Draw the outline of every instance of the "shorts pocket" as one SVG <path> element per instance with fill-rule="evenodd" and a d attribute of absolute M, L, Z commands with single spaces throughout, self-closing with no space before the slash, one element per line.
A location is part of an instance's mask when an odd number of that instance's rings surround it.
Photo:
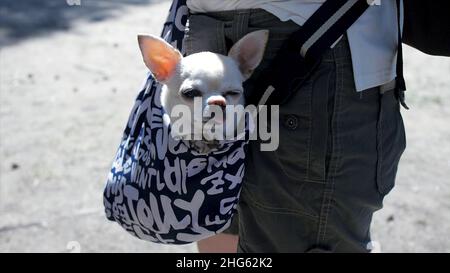
<path fill-rule="evenodd" d="M 380 194 L 384 196 L 389 193 L 394 186 L 399 161 L 406 147 L 406 142 L 404 125 L 400 110 L 400 106 L 398 101 L 395 96 L 395 91 L 392 90 L 380 95 L 380 106 L 377 130 L 377 187 Z"/>
<path fill-rule="evenodd" d="M 241 222 L 248 222 L 248 213 L 253 213 L 248 210 L 256 209 L 261 212 L 272 214 L 285 215 L 294 215 L 306 217 L 313 219 L 317 219 L 320 212 L 323 196 L 324 184 L 312 183 L 301 181 L 296 181 L 281 179 L 278 180 L 266 178 L 262 178 L 257 181 L 251 177 L 247 177 L 243 182 L 241 196 L 239 213 Z M 274 177 L 267 171 L 259 170 L 267 175 L 267 177 Z M 271 221 L 270 218 L 264 221 Z"/>
<path fill-rule="evenodd" d="M 334 73 L 331 64 L 322 63 L 309 79 L 296 92 L 288 102 L 280 106 L 280 141 L 279 146 L 275 153 L 286 176 L 292 179 L 311 182 L 325 183 L 327 143 L 329 134 L 330 119 L 333 105 L 328 102 L 334 101 Z"/>

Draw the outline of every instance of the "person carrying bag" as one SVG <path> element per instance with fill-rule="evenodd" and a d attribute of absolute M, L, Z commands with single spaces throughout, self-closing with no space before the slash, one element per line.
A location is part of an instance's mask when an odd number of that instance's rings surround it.
<path fill-rule="evenodd" d="M 222 20 L 239 21 L 240 26 L 252 25 L 262 29 L 265 21 L 290 30 L 281 35 L 272 30 L 270 35 L 277 35 L 282 42 L 277 50 L 270 51 L 270 37 L 268 58 L 244 85 L 248 103 L 254 104 L 280 104 L 280 147 L 275 152 L 267 153 L 256 150 L 259 141 L 238 140 L 230 143 L 222 150 L 210 155 L 198 155 L 170 136 L 170 125 L 164 119 L 159 98 L 160 87 L 149 74 L 133 108 L 104 190 L 104 205 L 107 218 L 120 224 L 125 230 L 141 239 L 163 244 L 183 244 L 196 242 L 226 231 L 232 223 L 233 217 L 239 209 L 240 252 L 290 251 L 367 251 L 370 240 L 368 229 L 373 211 L 382 207 L 382 199 L 393 187 L 399 159 L 405 147 L 404 129 L 399 107 L 404 101 L 403 92 L 405 88 L 401 67 L 401 50 L 397 55 L 398 60 L 388 77 L 395 82 L 393 87 L 386 90 L 380 86 L 389 82 L 388 78 L 372 82 L 364 77 L 353 77 L 351 56 L 361 56 L 364 52 L 356 47 L 350 52 L 357 27 L 351 28 L 358 19 L 366 13 L 376 19 L 377 12 L 370 1 L 351 0 L 325 1 L 301 27 L 292 23 L 280 23 L 276 17 L 263 10 L 251 10 L 193 13 L 183 0 L 174 0 L 161 37 L 187 54 L 208 50 L 224 54 L 216 48 L 205 47 L 195 37 L 197 31 L 214 31 L 222 27 L 227 38 L 217 37 L 217 42 L 236 39 L 255 29 L 228 29 Z M 395 26 L 400 26 L 399 1 L 386 2 Z M 391 39 L 397 43 L 400 32 L 394 32 Z M 353 67 L 368 68 L 367 64 L 357 62 Z M 351 234 L 343 234 L 343 230 L 351 230 Z M 190 27 L 185 29 L 186 18 Z"/>

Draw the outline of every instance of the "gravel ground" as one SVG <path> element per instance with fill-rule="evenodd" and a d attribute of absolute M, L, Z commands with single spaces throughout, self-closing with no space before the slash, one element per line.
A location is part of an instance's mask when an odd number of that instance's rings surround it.
<path fill-rule="evenodd" d="M 102 194 L 104 182 L 135 96 L 146 73 L 136 42 L 136 33 L 143 32 L 159 34 L 171 2 L 158 0 L 110 1 L 81 0 L 81 6 L 69 6 L 63 1 L 1 0 L 0 9 L 0 252 L 67 252 L 80 250 L 86 252 L 197 252 L 196 245 L 166 246 L 140 241 L 127 234 L 117 225 L 107 221 L 103 215 Z M 385 208 L 375 215 L 372 231 L 373 237 L 385 252 L 450 252 L 450 180 L 444 177 L 450 173 L 450 127 L 447 122 L 450 117 L 450 62 L 448 58 L 431 57 L 409 48 L 405 48 L 405 67 L 409 90 L 407 99 L 412 110 L 403 112 L 407 131 L 408 146 L 401 163 L 396 187 L 385 200 Z"/>

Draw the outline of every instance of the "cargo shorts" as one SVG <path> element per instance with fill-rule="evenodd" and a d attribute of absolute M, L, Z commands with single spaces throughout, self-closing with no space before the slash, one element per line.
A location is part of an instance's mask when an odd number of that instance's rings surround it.
<path fill-rule="evenodd" d="M 247 152 L 246 168 L 238 210 L 231 228 L 226 232 L 239 234 L 238 252 L 370 252 L 370 226 L 373 213 L 382 208 L 383 199 L 394 186 L 398 163 L 406 145 L 404 128 L 396 90 L 382 90 L 378 87 L 359 92 L 355 91 L 351 56 L 347 38 L 343 36 L 335 46 L 324 53 L 320 63 L 309 78 L 286 103 L 280 105 L 280 142 L 277 150 L 270 152 L 261 152 L 259 140 L 250 141 Z M 187 55 L 202 51 L 211 51 L 226 55 L 231 46 L 246 34 L 256 30 L 267 29 L 271 32 L 263 60 L 248 81 L 244 83 L 244 92 L 258 92 L 251 87 L 269 64 L 288 36 L 301 27 L 291 21 L 284 22 L 262 9 L 215 12 L 189 15 L 184 41 L 184 47 Z M 287 65 L 286 69 L 296 69 Z"/>

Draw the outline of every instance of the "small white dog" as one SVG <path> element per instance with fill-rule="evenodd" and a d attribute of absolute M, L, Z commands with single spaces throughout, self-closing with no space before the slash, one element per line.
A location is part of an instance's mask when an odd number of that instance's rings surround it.
<path fill-rule="evenodd" d="M 260 30 L 248 34 L 238 41 L 230 50 L 228 56 L 209 52 L 202 52 L 183 57 L 181 53 L 161 38 L 151 35 L 139 35 L 138 40 L 142 55 L 145 63 L 157 81 L 163 84 L 161 95 L 161 104 L 165 111 L 172 117 L 173 110 L 180 105 L 186 106 L 194 116 L 189 120 L 194 129 L 198 123 L 194 121 L 201 119 L 200 125 L 212 122 L 219 126 L 225 126 L 226 113 L 219 115 L 211 108 L 226 110 L 226 106 L 244 105 L 243 82 L 249 78 L 254 70 L 259 64 L 263 57 L 269 34 L 267 30 Z M 189 145 L 200 153 L 205 154 L 221 145 L 221 141 L 203 135 L 204 130 L 199 129 L 203 136 L 189 134 Z M 201 102 L 200 109 L 193 109 L 200 106 L 193 102 L 196 100 Z M 201 117 L 196 117 L 194 113 L 202 113 Z M 234 132 L 234 128 L 225 128 L 226 133 L 230 129 Z M 179 134 L 182 138 L 186 139 L 186 135 Z"/>

